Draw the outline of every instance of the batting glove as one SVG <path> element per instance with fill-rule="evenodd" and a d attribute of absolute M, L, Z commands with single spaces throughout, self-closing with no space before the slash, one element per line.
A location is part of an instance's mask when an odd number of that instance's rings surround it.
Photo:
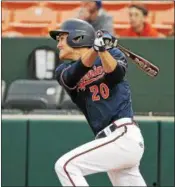
<path fill-rule="evenodd" d="M 106 50 L 105 47 L 105 45 L 103 37 L 103 32 L 99 30 L 99 31 L 96 32 L 96 38 L 95 38 L 93 47 L 96 52 L 102 52 Z"/>
<path fill-rule="evenodd" d="M 115 37 L 111 35 L 108 31 L 104 30 L 100 30 L 96 32 L 96 38 L 94 42 L 94 46 L 93 46 L 95 50 L 95 51 L 99 52 L 98 51 L 102 52 L 106 50 L 108 50 L 112 48 L 117 47 L 118 41 Z"/>

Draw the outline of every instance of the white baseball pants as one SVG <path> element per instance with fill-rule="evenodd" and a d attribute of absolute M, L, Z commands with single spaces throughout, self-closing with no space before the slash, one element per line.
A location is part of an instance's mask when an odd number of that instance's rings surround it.
<path fill-rule="evenodd" d="M 135 124 L 131 125 L 123 126 L 117 129 L 113 133 L 108 132 L 109 134 L 107 137 L 95 140 L 85 144 L 69 152 L 61 157 L 55 164 L 55 170 L 60 181 L 63 186 L 89 186 L 84 176 L 96 173 L 103 172 L 107 172 L 110 180 L 113 186 L 146 186 L 145 182 L 139 170 L 139 166 L 144 150 L 144 143 L 142 135 L 139 128 Z M 114 122 L 118 126 L 127 123 L 132 123 L 131 118 L 123 118 Z"/>

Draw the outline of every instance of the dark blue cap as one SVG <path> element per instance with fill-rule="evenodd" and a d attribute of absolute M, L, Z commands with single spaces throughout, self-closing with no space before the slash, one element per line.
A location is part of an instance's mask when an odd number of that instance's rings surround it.
<path fill-rule="evenodd" d="M 102 0 L 97 0 L 95 1 L 98 9 L 100 9 L 102 6 Z"/>

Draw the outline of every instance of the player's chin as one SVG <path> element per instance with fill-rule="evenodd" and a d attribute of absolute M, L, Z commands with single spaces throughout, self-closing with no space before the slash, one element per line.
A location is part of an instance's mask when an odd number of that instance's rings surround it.
<path fill-rule="evenodd" d="M 62 60 L 66 59 L 66 55 L 64 51 L 60 51 L 59 55 L 59 59 Z"/>

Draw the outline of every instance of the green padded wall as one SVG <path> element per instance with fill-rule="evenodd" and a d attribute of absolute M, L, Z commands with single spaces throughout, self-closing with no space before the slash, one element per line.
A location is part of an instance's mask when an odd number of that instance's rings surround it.
<path fill-rule="evenodd" d="M 161 173 L 161 179 L 160 183 L 162 187 L 167 186 L 175 187 L 174 186 L 174 123 L 170 122 L 162 122 L 161 127 Z"/>
<path fill-rule="evenodd" d="M 73 121 L 39 120 L 32 120 L 28 121 L 20 120 L 2 120 L 2 186 L 6 187 L 9 186 L 41 186 L 60 186 L 59 180 L 58 180 L 54 170 L 54 165 L 57 159 L 68 151 L 93 139 L 93 135 L 89 127 L 85 121 Z M 140 168 L 148 186 L 153 186 L 153 183 L 158 183 L 157 179 L 160 178 L 160 186 L 173 186 L 174 184 L 174 142 L 174 122 L 163 122 L 159 127 L 157 122 L 149 121 L 140 121 L 139 124 L 145 140 L 145 151 Z M 91 187 L 92 186 L 112 186 L 106 174 L 102 173 L 89 176 L 86 177 Z M 161 137 L 161 147 L 160 155 L 157 154 L 159 146 L 158 141 Z M 158 157 L 160 161 L 160 172 L 157 171 L 158 167 Z M 28 153 L 26 156 L 27 147 L 29 145 Z M 28 130 L 29 136 L 27 136 L 27 126 Z M 26 170 L 28 174 L 26 179 Z M 160 131 L 160 136 L 157 135 Z M 159 172 L 161 176 L 158 176 Z M 26 158 L 28 162 L 26 163 Z"/>
<path fill-rule="evenodd" d="M 26 157 L 26 121 L 24 120 L 14 120 L 16 121 L 8 120 L 2 120 L 2 148 L 1 152 L 2 154 L 2 158 L 1 162 L 2 166 L 2 184 L 0 185 L 9 187 L 12 186 L 16 186 L 20 187 L 25 185 L 25 181 Z"/>
<path fill-rule="evenodd" d="M 140 165 L 141 172 L 144 178 L 146 183 L 148 186 L 152 186 L 154 184 L 152 183 L 157 183 L 157 160 L 158 154 L 157 156 L 158 146 L 158 141 L 157 143 L 158 137 L 158 125 L 156 122 L 150 121 L 144 121 L 146 122 L 141 121 L 140 123 L 139 121 L 139 125 L 144 138 L 145 147 L 145 151 L 143 157 L 141 161 L 141 167 Z"/>

